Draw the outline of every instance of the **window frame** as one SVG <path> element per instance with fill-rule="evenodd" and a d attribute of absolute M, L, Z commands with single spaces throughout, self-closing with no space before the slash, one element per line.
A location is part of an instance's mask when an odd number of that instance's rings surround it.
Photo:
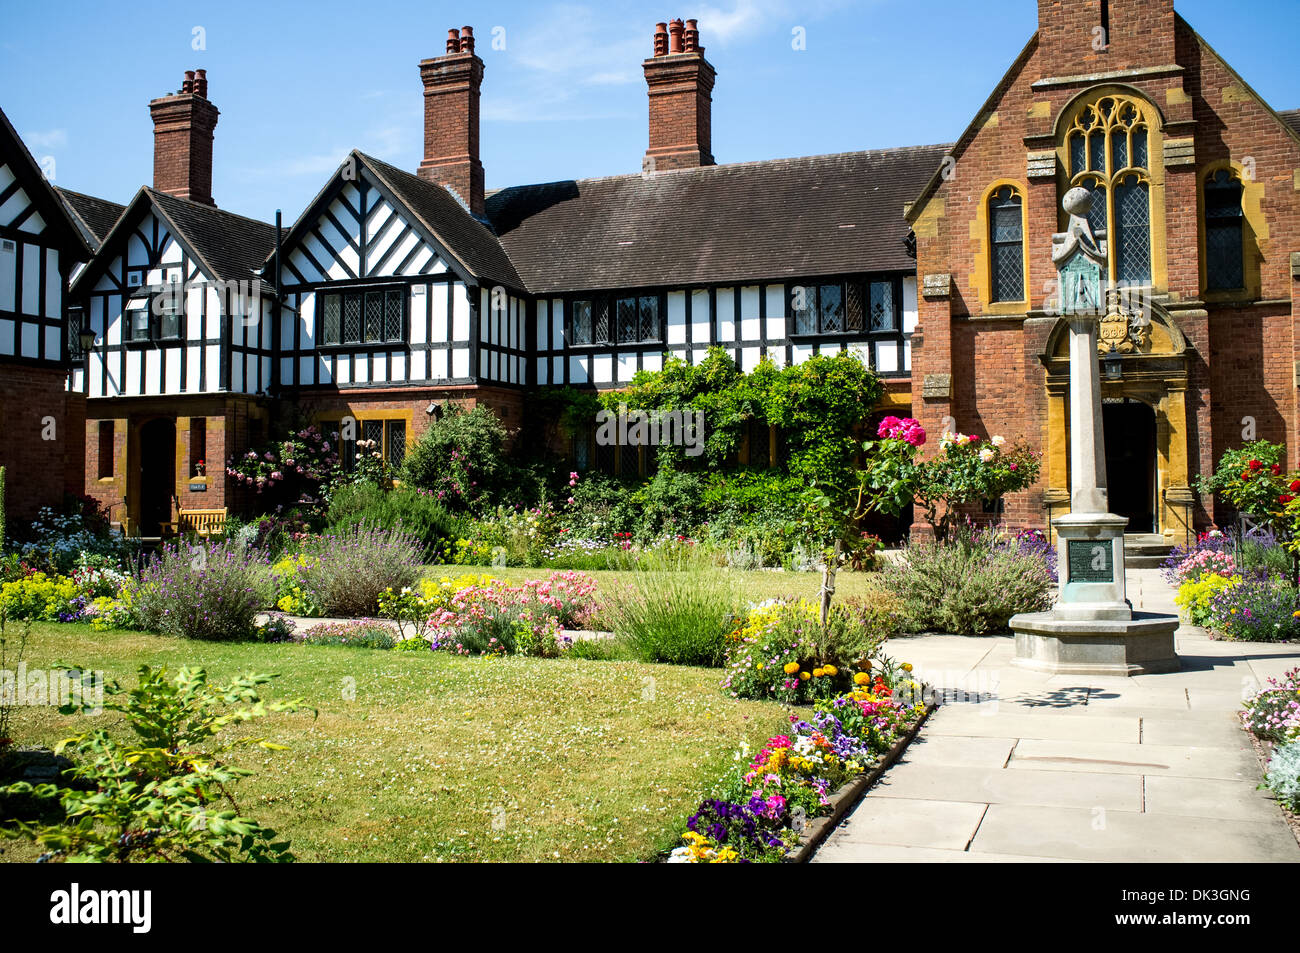
<path fill-rule="evenodd" d="M 988 270 L 987 303 L 991 309 L 1012 306 L 1018 309 L 1028 306 L 1028 264 L 1026 250 L 1027 218 L 1027 191 L 1016 182 L 1000 181 L 991 185 L 983 200 L 983 209 L 986 219 L 985 233 L 987 244 L 985 263 Z M 1020 274 L 1020 294 L 1015 297 L 1003 296 L 998 283 L 997 253 L 1000 247 L 1014 247 L 1018 249 L 1017 257 Z M 996 208 L 1017 207 L 1019 212 L 1019 235 L 1015 241 L 998 241 L 997 234 Z M 1003 192 L 1007 192 L 1005 204 L 994 206 Z"/>
<path fill-rule="evenodd" d="M 160 344 L 176 344 L 185 341 L 186 321 L 186 296 L 181 285 L 176 282 L 177 291 L 170 286 L 155 286 L 135 289 L 136 293 L 127 297 L 122 306 L 123 333 L 122 340 L 127 346 L 141 347 Z M 177 302 L 174 310 L 159 313 L 154 303 L 160 299 L 171 299 Z M 142 312 L 146 315 L 144 335 L 139 337 L 134 316 Z M 162 330 L 164 318 L 172 318 L 176 321 L 174 333 L 163 335 Z M 132 302 L 145 301 L 143 307 L 130 307 Z"/>
<path fill-rule="evenodd" d="M 339 286 L 335 285 L 314 288 L 315 300 L 313 327 L 315 349 L 330 352 L 345 352 L 390 350 L 395 347 L 410 346 L 410 284 L 385 282 L 360 285 Z M 326 341 L 326 313 L 330 297 L 338 300 L 338 341 Z M 349 297 L 357 299 L 359 328 L 357 340 L 346 339 L 347 301 Z M 368 301 L 376 295 L 379 300 L 378 324 L 379 338 L 374 340 L 367 340 L 369 329 Z M 399 308 L 396 337 L 388 337 L 389 307 L 390 296 L 395 297 Z"/>
<path fill-rule="evenodd" d="M 564 297 L 564 319 L 563 340 L 565 349 L 614 348 L 661 346 L 666 343 L 665 328 L 667 293 L 661 290 L 628 289 L 615 292 L 575 294 Z M 637 319 L 638 337 L 626 337 L 620 334 L 618 309 L 620 302 L 635 301 L 638 309 Z M 575 311 L 578 304 L 590 305 L 590 325 L 585 340 L 578 340 L 575 331 Z M 640 310 L 647 302 L 652 303 L 654 312 L 648 324 Z M 603 311 L 607 332 L 603 339 L 599 332 L 600 317 Z M 648 338 L 639 332 L 651 326 L 654 336 Z"/>
<path fill-rule="evenodd" d="M 1243 172 L 1231 163 L 1216 163 L 1205 170 L 1200 177 L 1200 196 L 1202 212 L 1202 283 L 1206 295 L 1232 297 L 1250 293 L 1250 277 L 1247 270 L 1246 240 L 1248 224 L 1246 209 L 1246 182 Z M 1235 223 L 1238 245 L 1240 277 L 1240 283 L 1234 286 L 1212 284 L 1211 249 L 1210 236 L 1212 224 L 1210 193 L 1213 181 L 1225 173 L 1230 183 L 1236 187 Z"/>
<path fill-rule="evenodd" d="M 1153 288 L 1166 282 L 1163 250 L 1155 238 L 1163 232 L 1163 198 L 1157 188 L 1153 169 L 1159 165 L 1162 147 L 1160 114 L 1153 104 L 1133 91 L 1103 88 L 1092 90 L 1071 104 L 1058 127 L 1058 144 L 1063 167 L 1065 189 L 1096 181 L 1105 198 L 1105 210 L 1108 283 L 1112 288 L 1123 282 L 1132 287 Z M 1146 278 L 1138 281 L 1119 278 L 1122 230 L 1117 217 L 1116 192 L 1131 176 L 1136 176 L 1138 188 L 1146 187 Z M 1116 165 L 1115 132 L 1124 130 L 1124 165 Z M 1094 139 L 1099 140 L 1103 169 L 1095 169 Z M 1141 146 L 1143 165 L 1134 165 L 1138 142 Z M 1130 107 L 1137 117 L 1130 121 L 1123 119 L 1123 113 Z M 1075 149 L 1076 137 L 1082 137 L 1082 150 Z M 1076 160 L 1081 154 L 1084 168 L 1078 168 Z M 1101 107 L 1109 101 L 1111 105 L 1109 113 Z"/>
<path fill-rule="evenodd" d="M 910 361 L 904 359 L 905 351 L 914 333 L 905 330 L 904 313 L 903 275 L 895 273 L 869 273 L 849 276 L 812 278 L 802 281 L 787 282 L 784 287 L 786 324 L 786 339 L 793 343 L 832 342 L 839 344 L 859 343 L 867 345 L 872 368 L 883 377 L 904 378 L 911 376 Z M 837 285 L 841 288 L 841 330 L 822 330 L 821 286 Z M 799 330 L 798 317 L 793 306 L 794 289 L 800 287 L 812 290 L 817 316 L 817 330 Z M 889 286 L 891 299 L 892 327 L 873 329 L 871 318 L 873 285 Z M 847 329 L 850 286 L 857 286 L 862 308 L 861 328 Z M 883 343 L 896 345 L 897 366 L 895 370 L 879 371 L 878 346 Z"/>

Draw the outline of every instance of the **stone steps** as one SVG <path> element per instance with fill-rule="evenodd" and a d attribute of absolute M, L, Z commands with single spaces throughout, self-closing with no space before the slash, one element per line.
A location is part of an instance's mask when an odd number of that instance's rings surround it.
<path fill-rule="evenodd" d="M 1172 551 L 1173 545 L 1164 536 L 1157 534 L 1125 534 L 1124 550 L 1126 568 L 1159 568 Z"/>

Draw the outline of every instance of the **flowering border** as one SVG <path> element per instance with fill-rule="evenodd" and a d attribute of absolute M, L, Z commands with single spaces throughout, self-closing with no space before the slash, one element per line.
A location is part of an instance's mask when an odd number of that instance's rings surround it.
<path fill-rule="evenodd" d="M 804 831 L 800 833 L 798 845 L 787 852 L 784 861 L 792 863 L 807 863 L 816 850 L 850 810 L 885 773 L 915 738 L 937 705 L 927 702 L 922 713 L 913 726 L 883 755 L 873 769 L 844 784 L 830 796 L 831 810 L 829 814 L 810 819 Z M 923 684 L 922 693 L 927 690 Z"/>

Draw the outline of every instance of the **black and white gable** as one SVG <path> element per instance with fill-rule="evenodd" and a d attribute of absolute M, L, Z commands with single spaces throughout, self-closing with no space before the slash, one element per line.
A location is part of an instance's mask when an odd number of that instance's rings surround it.
<path fill-rule="evenodd" d="M 0 359 L 42 364 L 61 365 L 67 357 L 66 308 L 64 292 L 67 276 L 74 262 L 89 257 L 89 250 L 54 190 L 2 111 L 0 111 Z"/>
<path fill-rule="evenodd" d="M 93 259 L 72 284 L 72 296 L 85 310 L 95 341 L 83 368 L 74 369 L 74 386 L 92 397 L 155 396 L 226 391 L 254 394 L 271 386 L 273 289 L 256 271 L 274 243 L 274 226 L 146 188 L 139 191 L 104 239 Z"/>

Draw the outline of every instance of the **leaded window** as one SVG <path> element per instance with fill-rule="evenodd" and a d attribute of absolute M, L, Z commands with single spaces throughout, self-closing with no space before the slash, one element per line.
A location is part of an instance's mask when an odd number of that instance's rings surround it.
<path fill-rule="evenodd" d="M 851 281 L 845 285 L 845 303 L 844 314 L 845 330 L 851 332 L 860 332 L 864 330 L 865 312 L 863 289 L 861 282 Z"/>
<path fill-rule="evenodd" d="M 1243 185 L 1232 170 L 1224 168 L 1212 173 L 1205 183 L 1206 257 L 1207 290 L 1236 290 L 1244 287 L 1244 221 L 1242 205 Z"/>
<path fill-rule="evenodd" d="M 570 304 L 569 345 L 588 345 L 593 342 L 592 301 L 588 300 L 572 300 Z"/>
<path fill-rule="evenodd" d="M 1147 106 L 1137 100 L 1117 95 L 1105 95 L 1078 110 L 1066 130 L 1066 151 L 1069 161 L 1070 186 L 1082 186 L 1093 191 L 1094 199 L 1088 218 L 1096 236 L 1107 240 L 1111 280 L 1144 286 L 1152 281 L 1151 200 L 1149 158 L 1151 127 Z"/>
<path fill-rule="evenodd" d="M 874 281 L 869 284 L 870 304 L 870 330 L 874 332 L 898 330 L 898 322 L 894 297 L 894 283 L 890 281 Z"/>
<path fill-rule="evenodd" d="M 635 297 L 618 298 L 615 302 L 616 343 L 635 343 L 659 340 L 658 295 L 643 295 Z"/>
<path fill-rule="evenodd" d="M 1020 302 L 1025 300 L 1024 265 L 1023 204 L 1021 195 L 1012 186 L 1001 186 L 990 196 L 988 210 L 990 233 L 991 300 L 995 302 Z"/>
<path fill-rule="evenodd" d="M 325 346 L 394 343 L 406 340 L 405 288 L 380 288 L 326 293 L 319 294 L 318 309 L 318 342 Z"/>

